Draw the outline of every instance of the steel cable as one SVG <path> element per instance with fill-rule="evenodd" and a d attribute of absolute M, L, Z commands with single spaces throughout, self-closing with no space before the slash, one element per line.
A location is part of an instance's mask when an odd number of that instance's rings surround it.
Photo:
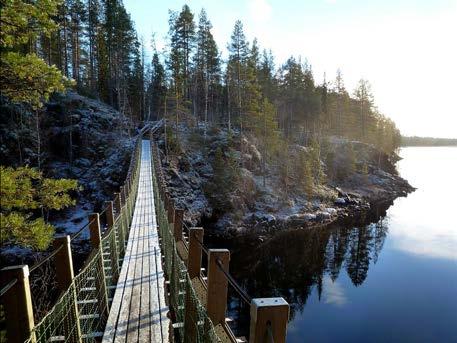
<path fill-rule="evenodd" d="M 78 237 L 84 230 L 85 229 L 95 221 L 95 219 L 93 219 L 86 224 L 70 237 L 70 241 L 72 241 Z"/>
<path fill-rule="evenodd" d="M 12 280 L 0 290 L 0 297 L 2 296 L 18 282 L 18 278 L 17 280 L 16 278 Z"/>
<path fill-rule="evenodd" d="M 244 301 L 249 305 L 251 302 L 252 298 L 247 294 L 245 290 L 241 288 L 236 281 L 223 267 L 222 261 L 218 258 L 216 260 L 216 264 L 220 269 L 226 277 L 228 281 L 237 292 Z"/>
<path fill-rule="evenodd" d="M 44 263 L 48 261 L 58 253 L 63 247 L 63 245 L 61 245 L 49 255 L 47 256 L 43 259 L 35 264 L 31 267 L 30 268 L 30 273 L 31 273 L 35 270 L 42 266 Z"/>
<path fill-rule="evenodd" d="M 251 302 L 251 298 L 246 292 L 236 281 L 229 273 L 224 270 L 222 263 L 219 258 L 215 261 L 217 265 L 221 270 L 226 277 L 228 281 L 237 292 L 244 301 L 249 305 Z M 198 242 L 202 249 L 206 254 L 207 255 L 209 255 L 208 249 L 204 246 L 203 242 L 202 242 L 196 237 L 194 237 L 197 242 Z M 190 235 L 190 230 L 186 223 L 184 222 L 183 221 L 183 226 L 188 232 Z M 165 156 L 162 151 L 161 152 L 158 148 L 159 154 L 161 153 Z M 160 163 L 159 164 L 159 169 L 163 169 L 160 167 L 162 167 Z"/>
<path fill-rule="evenodd" d="M 202 249 L 206 254 L 207 255 L 209 255 L 208 249 L 204 246 L 203 242 L 202 242 L 196 237 L 194 237 L 197 242 L 198 242 Z"/>

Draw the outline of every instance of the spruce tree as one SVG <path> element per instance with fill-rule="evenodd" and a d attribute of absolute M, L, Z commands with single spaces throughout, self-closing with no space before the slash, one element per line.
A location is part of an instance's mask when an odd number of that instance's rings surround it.
<path fill-rule="evenodd" d="M 151 70 L 150 83 L 148 89 L 149 106 L 152 119 L 153 118 L 158 119 L 160 116 L 161 110 L 163 112 L 166 93 L 167 92 L 165 76 L 165 70 L 159 59 L 158 53 L 154 52 L 152 59 L 151 66 Z"/>

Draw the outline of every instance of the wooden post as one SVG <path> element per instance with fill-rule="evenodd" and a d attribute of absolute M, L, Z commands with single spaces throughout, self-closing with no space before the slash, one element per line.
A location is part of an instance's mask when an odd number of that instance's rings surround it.
<path fill-rule="evenodd" d="M 131 209 L 132 211 L 130 204 L 130 191 L 131 191 L 127 180 L 124 187 L 125 201 L 125 203 L 127 211 L 126 210 L 127 214 L 128 214 L 126 219 L 127 219 L 128 226 L 130 226 L 131 214 Z"/>
<path fill-rule="evenodd" d="M 114 201 L 115 209 L 118 217 L 120 215 L 121 207 L 121 194 L 119 193 L 114 193 Z"/>
<path fill-rule="evenodd" d="M 101 234 L 100 225 L 99 214 L 97 213 L 93 213 L 89 215 L 89 223 L 90 238 L 91 244 L 93 248 L 98 248 L 100 244 L 101 240 Z"/>
<path fill-rule="evenodd" d="M 130 191 L 130 189 L 128 179 L 127 179 L 124 186 L 125 191 L 127 196 L 129 195 Z"/>
<path fill-rule="evenodd" d="M 183 237 L 182 228 L 183 230 L 183 220 L 184 210 L 182 209 L 175 209 L 174 214 L 174 236 L 177 242 L 180 241 L 182 241 Z"/>
<path fill-rule="evenodd" d="M 106 210 L 106 220 L 108 228 L 112 228 L 114 224 L 114 215 L 113 208 L 114 206 L 113 201 L 107 201 L 105 202 Z"/>
<path fill-rule="evenodd" d="M 72 259 L 72 255 L 69 235 L 56 236 L 53 242 L 54 249 L 62 247 L 56 255 L 55 258 L 57 285 L 61 292 L 66 292 L 69 288 L 71 286 L 74 274 Z M 78 310 L 76 290 L 72 287 L 72 293 L 73 303 L 71 306 L 69 311 L 62 317 L 64 328 L 70 328 L 75 326 L 75 330 L 71 330 L 66 333 L 70 336 L 65 338 L 71 342 L 81 342 L 81 333 L 80 322 L 78 316 L 79 311 Z"/>
<path fill-rule="evenodd" d="M 121 202 L 121 206 L 123 206 L 124 205 L 126 201 L 125 190 L 124 186 L 120 186 Z"/>
<path fill-rule="evenodd" d="M 95 278 L 96 287 L 98 291 L 97 294 L 99 295 L 100 315 L 101 319 L 104 316 L 108 317 L 109 309 L 108 299 L 108 295 L 106 287 L 106 276 L 104 271 L 103 248 L 101 242 L 101 234 L 99 217 L 99 213 L 94 213 L 89 215 L 89 222 L 93 222 L 89 225 L 90 235 L 90 239 L 92 247 L 99 250 L 100 257 L 98 259 L 98 267 L 100 275 Z"/>
<path fill-rule="evenodd" d="M 56 271 L 57 284 L 59 289 L 63 292 L 65 292 L 71 284 L 74 276 L 74 273 L 72 259 L 72 255 L 70 243 L 70 236 L 66 235 L 62 235 L 54 238 L 53 245 L 55 250 L 63 246 L 56 255 L 54 259 L 55 263 Z"/>
<path fill-rule="evenodd" d="M 251 303 L 250 312 L 251 321 L 250 322 L 250 342 L 255 343 L 260 343 L 272 341 L 276 343 L 283 343 L 286 341 L 287 325 L 289 314 L 289 304 L 281 297 L 277 298 L 260 298 L 252 299 Z"/>
<path fill-rule="evenodd" d="M 17 278 L 17 281 L 7 292 L 2 298 L 6 317 L 7 340 L 11 343 L 21 343 L 30 338 L 34 325 L 34 318 L 29 279 L 29 269 L 27 265 L 19 265 L 2 268 L 1 272 L 2 280 L 2 284 L 6 284 Z"/>
<path fill-rule="evenodd" d="M 202 257 L 202 248 L 198 241 L 203 242 L 204 229 L 201 227 L 196 227 L 194 228 L 190 228 L 189 233 L 189 245 L 187 266 L 190 279 L 200 276 L 200 272 Z"/>
<path fill-rule="evenodd" d="M 207 312 L 209 317 L 215 325 L 221 323 L 225 323 L 227 302 L 228 280 L 216 262 L 218 261 L 222 264 L 222 268 L 227 272 L 229 271 L 230 251 L 226 249 L 209 249 L 208 260 L 208 268 L 207 301 Z"/>
<path fill-rule="evenodd" d="M 172 226 L 174 219 L 174 202 L 169 193 L 167 192 L 166 198 L 167 206 L 168 221 Z"/>

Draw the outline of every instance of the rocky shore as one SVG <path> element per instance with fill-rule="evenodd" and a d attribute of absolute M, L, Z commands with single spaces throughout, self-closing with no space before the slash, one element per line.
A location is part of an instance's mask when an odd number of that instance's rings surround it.
<path fill-rule="evenodd" d="M 240 169 L 240 181 L 230 196 L 231 210 L 224 213 L 214 210 L 204 190 L 214 172 L 211 163 L 218 148 L 227 145 L 228 135 L 224 130 L 208 135 L 203 143 L 197 134 L 183 127 L 180 132 L 181 148 L 179 155 L 170 153 L 162 160 L 170 192 L 178 206 L 186 210 L 184 219 L 189 226 L 203 225 L 209 234 L 218 236 L 259 235 L 271 234 L 278 230 L 295 227 L 305 228 L 325 225 L 342 218 L 355 217 L 370 209 L 371 204 L 387 201 L 406 195 L 414 190 L 409 183 L 398 175 L 395 166 L 398 156 L 389 156 L 364 143 L 332 137 L 328 140 L 335 155 L 335 165 L 337 169 L 347 158 L 348 145 L 354 153 L 356 166 L 364 166 L 362 173 L 359 168 L 342 179 L 330 178 L 324 183 L 314 188 L 314 196 L 306 195 L 303 191 L 290 190 L 286 192 L 279 184 L 274 166 L 267 164 L 265 181 L 260 172 L 262 156 L 254 142 L 247 137 L 242 139 L 243 149 L 235 149 L 235 155 L 243 151 L 244 166 Z M 165 153 L 165 142 L 162 135 L 159 139 L 159 146 Z M 325 171 L 329 169 L 325 162 L 321 161 Z M 307 149 L 298 145 L 295 149 Z"/>

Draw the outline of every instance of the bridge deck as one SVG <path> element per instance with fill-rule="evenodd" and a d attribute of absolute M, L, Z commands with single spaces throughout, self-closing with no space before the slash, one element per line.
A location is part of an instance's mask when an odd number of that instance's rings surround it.
<path fill-rule="evenodd" d="M 149 140 L 142 140 L 141 162 L 138 193 L 126 251 L 103 339 L 103 342 L 168 342 L 170 322 L 167 316 L 168 308 L 165 302 L 165 281 L 162 267 L 154 203 L 150 144 Z"/>

